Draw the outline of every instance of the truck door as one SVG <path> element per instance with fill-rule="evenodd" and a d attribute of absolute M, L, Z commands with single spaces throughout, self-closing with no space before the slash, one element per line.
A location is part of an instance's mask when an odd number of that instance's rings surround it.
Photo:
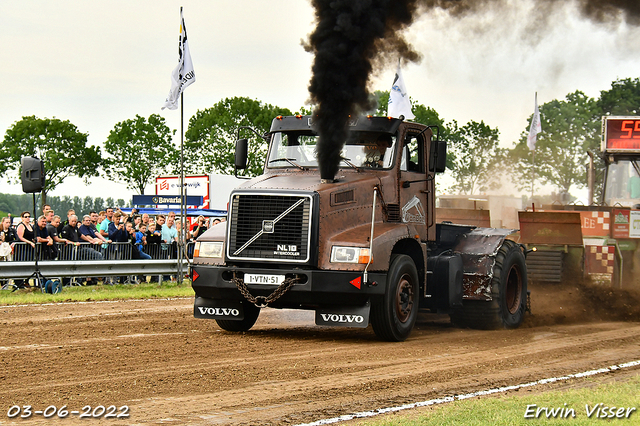
<path fill-rule="evenodd" d="M 433 202 L 433 195 L 434 184 L 433 179 L 427 179 L 428 174 L 427 165 L 427 138 L 431 135 L 429 131 L 421 133 L 417 131 L 413 132 L 408 131 L 403 142 L 400 169 L 400 181 L 399 196 L 401 221 L 415 226 L 416 231 L 422 241 L 428 241 L 428 227 L 432 224 L 434 207 Z"/>

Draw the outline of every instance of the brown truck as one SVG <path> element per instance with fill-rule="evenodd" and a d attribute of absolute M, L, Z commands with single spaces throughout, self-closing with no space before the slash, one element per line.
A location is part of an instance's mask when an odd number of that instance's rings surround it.
<path fill-rule="evenodd" d="M 320 179 L 316 148 L 319 139 L 311 116 L 280 116 L 274 119 L 270 131 L 263 137 L 270 143 L 263 175 L 247 181 L 231 193 L 227 222 L 212 227 L 196 241 L 191 280 L 195 292 L 194 317 L 216 320 L 221 329 L 244 332 L 252 328 L 262 307 L 314 310 L 316 325 L 366 328 L 370 323 L 376 335 L 383 340 L 402 341 L 409 336 L 419 311 L 450 314 L 455 324 L 477 328 L 519 327 L 527 306 L 527 278 L 524 247 L 506 238 L 515 231 L 435 222 L 435 174 L 445 170 L 446 142 L 433 138 L 432 127 L 387 117 L 360 117 L 349 122 L 347 137 L 340 153 L 340 166 L 334 179 Z M 246 167 L 247 139 L 240 139 L 236 147 L 236 168 Z"/>

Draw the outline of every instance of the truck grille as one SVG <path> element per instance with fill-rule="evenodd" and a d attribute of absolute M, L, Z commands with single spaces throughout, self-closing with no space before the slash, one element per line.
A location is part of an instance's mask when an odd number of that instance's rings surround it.
<path fill-rule="evenodd" d="M 305 262 L 309 261 L 309 255 L 311 220 L 311 197 L 306 195 L 254 194 L 235 193 L 232 197 L 231 204 L 230 227 L 227 256 L 231 259 L 246 260 Z"/>

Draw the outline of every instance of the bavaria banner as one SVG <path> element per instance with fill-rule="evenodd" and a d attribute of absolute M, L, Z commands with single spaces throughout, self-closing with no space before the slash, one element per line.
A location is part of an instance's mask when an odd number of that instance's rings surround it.
<path fill-rule="evenodd" d="M 167 108 L 171 110 L 177 109 L 180 96 L 185 89 L 195 81 L 195 74 L 190 54 L 187 38 L 187 34 L 181 7 L 180 12 L 180 29 L 179 46 L 178 50 L 179 54 L 179 61 L 171 76 L 172 84 L 169 94 L 162 109 Z"/>

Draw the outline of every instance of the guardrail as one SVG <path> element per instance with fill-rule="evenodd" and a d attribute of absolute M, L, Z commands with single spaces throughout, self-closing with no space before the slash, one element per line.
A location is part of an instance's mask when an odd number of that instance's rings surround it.
<path fill-rule="evenodd" d="M 51 246 L 41 243 L 32 246 L 27 243 L 22 242 L 12 244 L 12 254 L 0 262 L 0 284 L 9 279 L 22 279 L 31 277 L 36 270 L 46 277 L 58 278 L 83 277 L 136 276 L 176 275 L 179 267 L 175 245 L 159 244 L 143 246 L 141 251 L 147 255 L 150 259 L 141 259 L 137 252 L 139 247 L 126 243 L 92 244 L 87 243 L 71 244 L 59 243 Z M 187 259 L 183 259 L 181 269 L 186 272 L 190 263 Z M 193 254 L 192 242 L 186 246 L 186 254 Z"/>
<path fill-rule="evenodd" d="M 58 260 L 52 261 L 39 261 L 37 265 L 40 273 L 47 278 L 52 277 L 97 277 L 134 275 L 138 276 L 175 275 L 178 269 L 178 259 L 165 259 L 161 260 L 128 260 L 124 262 L 120 260 L 69 261 Z M 30 277 L 36 270 L 36 262 L 0 262 L 0 279 L 22 279 Z M 186 271 L 190 263 L 186 259 L 182 260 L 183 270 Z"/>

